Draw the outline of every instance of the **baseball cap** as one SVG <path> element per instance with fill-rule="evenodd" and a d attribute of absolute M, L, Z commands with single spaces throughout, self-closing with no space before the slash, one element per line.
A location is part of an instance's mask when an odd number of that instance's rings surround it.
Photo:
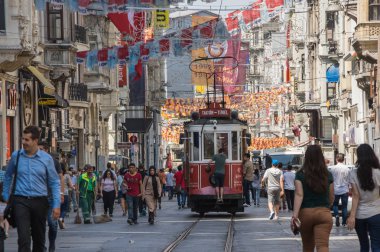
<path fill-rule="evenodd" d="M 272 159 L 272 164 L 273 166 L 277 166 L 279 162 L 277 161 L 279 160 L 274 159 L 273 161 Z"/>

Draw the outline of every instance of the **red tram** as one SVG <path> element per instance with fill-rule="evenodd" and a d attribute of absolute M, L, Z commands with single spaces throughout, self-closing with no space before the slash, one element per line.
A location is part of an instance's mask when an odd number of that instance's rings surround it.
<path fill-rule="evenodd" d="M 185 154 L 185 162 L 184 167 L 189 206 L 193 212 L 197 212 L 202 215 L 207 212 L 228 212 L 233 214 L 237 212 L 244 212 L 243 204 L 242 167 L 243 154 L 247 152 L 247 145 L 250 141 L 247 123 L 238 119 L 238 115 L 236 111 L 231 112 L 229 109 L 223 108 L 217 103 L 214 102 L 209 105 L 207 109 L 202 109 L 197 113 L 193 113 L 191 121 L 185 123 L 184 127 L 185 131 L 183 138 Z M 216 196 L 214 187 L 212 185 L 212 175 L 214 171 L 214 164 L 211 165 L 211 172 L 205 172 L 209 162 L 221 147 L 223 148 L 227 157 L 225 168 L 224 191 L 224 200 L 223 204 L 216 204 Z"/>

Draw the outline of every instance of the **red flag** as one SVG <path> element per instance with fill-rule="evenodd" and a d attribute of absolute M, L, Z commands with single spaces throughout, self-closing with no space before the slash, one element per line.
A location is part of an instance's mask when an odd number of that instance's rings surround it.
<path fill-rule="evenodd" d="M 123 13 L 110 13 L 109 12 L 108 17 L 117 28 L 122 34 L 124 36 L 128 38 L 134 43 L 141 41 L 144 39 L 144 34 L 143 32 L 145 28 L 145 13 L 143 12 L 137 12 L 129 11 L 131 12 Z"/>
<path fill-rule="evenodd" d="M 89 51 L 80 51 L 82 52 L 77 52 L 76 54 L 76 58 L 77 64 L 82 64 L 84 63 L 87 56 L 87 52 Z"/>
<path fill-rule="evenodd" d="M 125 65 L 129 58 L 129 50 L 128 46 L 122 46 L 124 47 L 119 47 L 118 52 L 118 56 L 119 64 L 124 65 Z"/>
<path fill-rule="evenodd" d="M 136 77 L 135 75 L 134 81 L 135 81 L 141 78 L 143 73 L 143 69 L 142 60 L 139 60 L 137 65 L 135 67 Z"/>
<path fill-rule="evenodd" d="M 168 39 L 161 39 L 160 41 L 159 39 L 160 53 L 163 55 L 168 55 L 170 51 L 170 40 Z"/>
<path fill-rule="evenodd" d="M 98 51 L 98 65 L 101 66 L 105 66 L 107 65 L 108 55 L 108 49 L 106 48 L 104 49 L 102 49 Z"/>
<path fill-rule="evenodd" d="M 239 28 L 239 21 L 237 16 L 233 16 L 235 17 L 229 17 L 225 19 L 227 26 L 228 31 L 231 32 L 235 30 L 238 30 Z"/>
<path fill-rule="evenodd" d="M 284 0 L 265 0 L 268 10 L 268 12 L 272 12 L 274 9 L 283 5 L 284 5 Z"/>

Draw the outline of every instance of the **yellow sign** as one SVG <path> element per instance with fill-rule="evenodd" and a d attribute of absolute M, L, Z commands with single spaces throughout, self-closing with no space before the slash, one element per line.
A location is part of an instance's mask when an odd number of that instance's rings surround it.
<path fill-rule="evenodd" d="M 156 10 L 155 13 L 155 24 L 156 28 L 164 29 L 168 29 L 170 28 L 169 19 L 169 10 Z"/>
<path fill-rule="evenodd" d="M 38 101 L 38 105 L 41 106 L 56 106 L 57 104 L 57 100 L 54 98 L 40 98 Z"/>

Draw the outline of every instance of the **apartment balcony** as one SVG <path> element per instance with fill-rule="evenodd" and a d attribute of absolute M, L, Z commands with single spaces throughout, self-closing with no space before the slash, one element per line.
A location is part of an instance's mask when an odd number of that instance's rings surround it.
<path fill-rule="evenodd" d="M 302 101 L 298 107 L 298 111 L 305 112 L 312 111 L 316 111 L 320 110 L 321 106 L 321 104 L 320 99 L 315 99 L 311 100 L 305 100 L 303 103 Z"/>
<path fill-rule="evenodd" d="M 365 23 L 360 23 L 356 26 L 354 36 L 354 38 L 352 42 L 352 45 L 356 51 L 360 54 L 365 51 L 374 52 L 376 52 L 378 48 L 378 40 L 380 33 L 380 22 L 378 21 L 373 21 Z"/>
<path fill-rule="evenodd" d="M 68 99 L 70 107 L 88 108 L 89 107 L 88 96 L 88 92 L 87 85 L 80 83 L 79 84 L 75 83 L 76 84 L 69 84 L 69 95 Z"/>

